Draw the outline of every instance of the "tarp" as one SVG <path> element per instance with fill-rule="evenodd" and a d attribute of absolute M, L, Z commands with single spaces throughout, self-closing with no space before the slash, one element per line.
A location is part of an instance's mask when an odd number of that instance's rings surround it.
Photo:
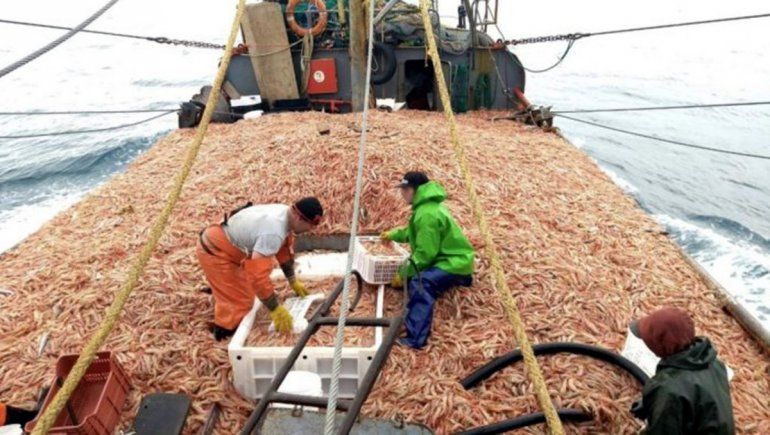
<path fill-rule="evenodd" d="M 402 45 L 425 46 L 425 31 L 422 20 L 419 7 L 399 0 L 377 26 L 375 30 L 377 34 L 383 34 L 386 42 Z M 462 54 L 470 48 L 472 43 L 470 30 L 450 28 L 441 25 L 438 15 L 433 11 L 431 18 L 438 44 L 442 51 L 454 54 Z M 478 33 L 479 45 L 484 46 L 491 45 L 492 41 L 488 34 Z M 385 2 L 381 1 L 380 7 Z"/>

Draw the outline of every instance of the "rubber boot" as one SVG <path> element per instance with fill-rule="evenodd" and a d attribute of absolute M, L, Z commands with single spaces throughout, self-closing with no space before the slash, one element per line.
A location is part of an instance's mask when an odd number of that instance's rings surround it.
<path fill-rule="evenodd" d="M 213 334 L 216 341 L 221 341 L 224 339 L 231 337 L 235 333 L 235 329 L 232 330 L 224 328 L 212 323 L 210 326 L 210 330 Z"/>

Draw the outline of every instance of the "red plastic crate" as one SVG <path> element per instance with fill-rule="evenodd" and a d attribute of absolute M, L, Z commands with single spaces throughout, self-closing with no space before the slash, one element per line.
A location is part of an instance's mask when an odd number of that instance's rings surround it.
<path fill-rule="evenodd" d="M 48 434 L 110 435 L 120 420 L 120 414 L 130 386 L 128 379 L 123 369 L 110 352 L 99 352 L 69 400 L 69 408 L 65 405 Z M 56 365 L 56 376 L 47 395 L 42 410 L 47 407 L 76 362 L 78 355 L 67 355 L 59 358 Z M 25 430 L 30 433 L 37 423 L 37 418 L 26 425 Z M 71 410 L 78 424 L 76 426 L 69 415 Z"/>

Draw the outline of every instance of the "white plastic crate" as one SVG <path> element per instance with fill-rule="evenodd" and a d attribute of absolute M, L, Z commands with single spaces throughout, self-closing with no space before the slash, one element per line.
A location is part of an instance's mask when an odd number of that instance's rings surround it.
<path fill-rule="evenodd" d="M 384 284 L 389 283 L 409 257 L 410 253 L 397 244 L 393 243 L 395 249 L 400 255 L 388 256 L 369 254 L 361 242 L 379 242 L 379 237 L 375 236 L 360 236 L 356 238 L 354 253 L 354 267 L 361 275 L 365 281 L 371 284 Z"/>
<path fill-rule="evenodd" d="M 251 399 L 259 399 L 269 387 L 275 374 L 279 371 L 293 347 L 250 347 L 245 345 L 258 311 L 262 305 L 258 299 L 249 314 L 242 320 L 228 346 L 229 359 L 233 369 L 233 383 L 237 391 L 245 397 Z M 383 328 L 378 326 L 374 330 L 375 337 L 374 345 L 370 347 L 343 347 L 341 370 L 339 380 L 339 394 L 341 398 L 352 399 L 382 342 Z M 316 373 L 321 377 L 323 393 L 327 396 L 331 377 L 334 346 L 306 346 L 291 370 L 303 370 Z M 375 316 L 382 319 L 384 303 L 384 286 L 379 286 L 377 292 Z"/>

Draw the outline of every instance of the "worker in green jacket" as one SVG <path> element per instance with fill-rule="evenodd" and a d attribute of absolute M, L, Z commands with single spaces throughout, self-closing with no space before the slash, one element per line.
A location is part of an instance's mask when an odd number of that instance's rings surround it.
<path fill-rule="evenodd" d="M 648 425 L 642 433 L 649 435 L 696 435 L 729 435 L 735 432 L 729 384 L 725 365 L 717 359 L 717 352 L 706 337 L 695 337 L 693 321 L 687 313 L 673 308 L 663 308 L 631 324 L 631 331 L 643 340 L 648 348 L 661 359 L 656 368 L 656 374 L 645 384 L 641 401 L 636 403 L 632 411 L 637 417 L 646 419 Z"/>
<path fill-rule="evenodd" d="M 402 275 L 408 278 L 408 290 L 409 298 L 405 323 L 407 334 L 399 343 L 418 349 L 425 345 L 430 334 L 435 300 L 450 288 L 457 286 L 471 286 L 474 263 L 474 250 L 446 207 L 442 203 L 447 197 L 446 192 L 440 184 L 430 181 L 424 172 L 407 172 L 398 186 L 405 201 L 411 205 L 412 213 L 408 226 L 385 232 L 380 236 L 384 240 L 410 244 L 412 254 L 411 260 L 393 279 L 392 286 L 402 287 Z"/>

